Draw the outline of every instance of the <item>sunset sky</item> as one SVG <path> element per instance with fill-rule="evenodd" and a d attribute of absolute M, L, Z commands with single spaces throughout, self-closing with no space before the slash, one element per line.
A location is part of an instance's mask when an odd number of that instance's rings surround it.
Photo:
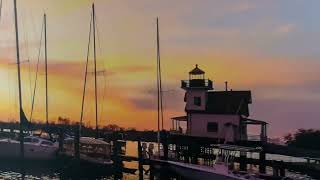
<path fill-rule="evenodd" d="M 240 0 L 236 1 L 230 0 L 122 0 L 17 0 L 18 8 L 21 55 L 22 61 L 30 59 L 30 63 L 22 63 L 23 106 L 28 117 L 31 104 L 31 89 L 34 83 L 43 15 L 46 11 L 48 28 L 49 117 L 50 121 L 56 121 L 59 116 L 68 117 L 75 121 L 79 121 L 80 115 L 82 90 L 92 2 L 95 2 L 98 32 L 97 39 L 97 52 L 98 70 L 105 70 L 105 76 L 98 76 L 100 125 L 115 124 L 126 127 L 134 127 L 140 130 L 156 128 L 156 17 L 159 17 L 163 89 L 167 91 L 164 95 L 165 119 L 165 126 L 168 130 L 171 124 L 170 117 L 184 114 L 183 91 L 180 87 L 180 80 L 188 78 L 188 72 L 197 64 L 206 72 L 206 76 L 214 81 L 215 90 L 223 90 L 225 81 L 229 81 L 229 86 L 234 90 L 252 90 L 253 103 L 250 107 L 251 117 L 269 122 L 268 132 L 271 137 L 282 136 L 299 128 L 319 128 L 320 86 L 320 29 L 319 12 L 320 2 L 316 0 L 305 1 L 293 0 L 280 1 L 276 0 L 260 1 Z M 0 120 L 17 119 L 17 85 L 13 4 L 13 0 L 3 0 L 2 15 L 0 21 Z M 40 72 L 35 107 L 35 119 L 40 120 L 45 118 L 44 59 L 42 47 Z M 94 125 L 94 115 L 93 76 L 90 74 L 88 81 L 88 94 L 86 98 L 85 121 L 86 125 Z M 93 71 L 93 59 L 91 55 L 89 71 Z"/>

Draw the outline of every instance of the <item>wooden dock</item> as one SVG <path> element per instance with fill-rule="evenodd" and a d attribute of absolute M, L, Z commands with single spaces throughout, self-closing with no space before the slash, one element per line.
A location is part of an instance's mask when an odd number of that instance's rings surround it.
<path fill-rule="evenodd" d="M 213 145 L 223 143 L 219 140 L 210 138 L 203 138 L 172 134 L 165 131 L 161 132 L 161 143 L 164 150 L 164 155 L 161 159 L 161 161 L 149 158 L 143 158 L 141 152 L 142 151 L 141 142 L 157 142 L 157 133 L 150 131 L 146 132 L 132 131 L 116 132 L 108 133 L 101 131 L 101 137 L 103 137 L 107 140 L 116 142 L 119 138 L 119 134 L 121 134 L 123 140 L 137 141 L 139 146 L 137 148 L 140 155 L 137 157 L 121 155 L 118 153 L 113 154 L 113 158 L 116 158 L 119 162 L 128 161 L 135 161 L 139 163 L 139 167 L 146 165 L 164 165 L 166 160 L 179 161 L 183 161 L 187 163 L 192 163 L 197 164 L 200 159 L 211 161 L 215 158 Z M 280 173 L 277 174 L 283 174 L 285 169 L 310 174 L 320 178 L 320 167 L 318 159 L 320 159 L 320 152 L 272 144 L 259 142 L 260 141 L 246 141 L 244 142 L 238 142 L 234 145 L 238 145 L 257 148 L 257 153 L 259 153 L 259 159 L 248 158 L 245 154 L 240 153 L 240 157 L 235 158 L 234 161 L 240 163 L 240 170 L 247 170 L 247 164 L 258 165 L 260 172 L 265 173 L 267 165 Z M 306 159 L 306 163 L 275 161 L 266 159 L 266 154 L 277 154 L 281 155 L 305 158 Z M 0 135 L 11 136 L 15 134 L 15 130 L 19 127 L 19 123 L 8 123 L 0 122 Z M 66 132 L 74 134 L 76 133 L 77 125 L 50 125 L 50 131 L 57 134 Z M 45 124 L 34 124 L 31 129 L 36 130 L 46 128 Z M 89 129 L 81 129 L 86 135 L 90 136 L 91 133 L 94 137 L 95 131 Z M 172 150 L 172 146 L 175 146 L 174 152 L 176 156 L 175 158 L 168 157 L 168 152 Z M 314 159 L 311 161 L 307 162 L 308 159 Z M 119 152 L 117 150 L 113 152 Z"/>

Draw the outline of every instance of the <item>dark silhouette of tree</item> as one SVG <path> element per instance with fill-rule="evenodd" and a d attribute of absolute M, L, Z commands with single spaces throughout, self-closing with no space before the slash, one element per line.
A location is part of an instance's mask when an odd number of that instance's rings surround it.
<path fill-rule="evenodd" d="M 117 126 L 119 125 L 114 124 L 110 124 L 108 125 L 103 127 L 102 129 L 106 131 L 120 131 L 124 128 Z"/>
<path fill-rule="evenodd" d="M 137 131 L 136 128 L 132 127 L 130 127 L 126 129 L 128 130 L 126 131 Z"/>
<path fill-rule="evenodd" d="M 320 150 L 320 130 L 310 129 L 298 129 L 298 131 L 292 134 L 287 134 L 289 135 L 284 136 L 285 141 L 288 146 L 292 146 L 301 148 L 317 150 Z"/>
<path fill-rule="evenodd" d="M 60 116 L 58 118 L 58 124 L 65 125 L 70 125 L 71 123 L 70 124 L 70 119 L 69 118 L 65 118 Z"/>

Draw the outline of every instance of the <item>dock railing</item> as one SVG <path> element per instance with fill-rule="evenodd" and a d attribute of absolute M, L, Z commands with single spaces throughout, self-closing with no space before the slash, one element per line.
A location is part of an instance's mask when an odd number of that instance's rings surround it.
<path fill-rule="evenodd" d="M 250 141 L 261 141 L 261 136 L 259 135 L 248 134 L 247 136 L 247 140 Z"/>
<path fill-rule="evenodd" d="M 248 134 L 246 140 L 249 141 L 257 141 L 266 143 L 267 141 L 267 137 L 262 135 Z"/>

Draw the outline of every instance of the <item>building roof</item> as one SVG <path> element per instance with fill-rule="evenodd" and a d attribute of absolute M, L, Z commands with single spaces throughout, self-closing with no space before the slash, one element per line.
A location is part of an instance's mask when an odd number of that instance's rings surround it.
<path fill-rule="evenodd" d="M 196 64 L 196 67 L 192 70 L 188 73 L 190 74 L 195 75 L 205 74 L 205 72 L 199 68 L 198 69 L 198 64 Z"/>
<path fill-rule="evenodd" d="M 242 121 L 246 124 L 259 125 L 263 124 L 261 125 L 265 124 L 263 125 L 269 124 L 267 122 L 259 120 L 252 119 L 246 118 L 242 118 Z"/>
<path fill-rule="evenodd" d="M 187 121 L 187 116 L 180 116 L 176 117 L 170 118 L 177 121 Z"/>
<path fill-rule="evenodd" d="M 208 96 L 206 109 L 206 113 L 221 114 L 236 114 L 240 115 L 249 116 L 249 109 L 248 104 L 252 104 L 251 95 L 251 91 L 211 91 L 213 92 L 208 92 Z"/>

